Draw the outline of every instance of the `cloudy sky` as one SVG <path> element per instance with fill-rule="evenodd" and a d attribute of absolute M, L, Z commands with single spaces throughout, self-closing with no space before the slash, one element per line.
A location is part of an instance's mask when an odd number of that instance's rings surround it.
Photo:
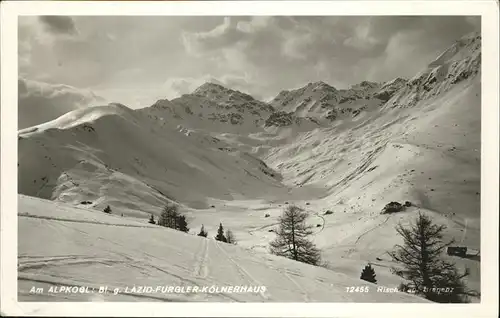
<path fill-rule="evenodd" d="M 398 76 L 411 77 L 461 36 L 480 29 L 480 18 L 470 17 L 291 17 L 120 17 L 116 16 L 86 17 L 85 16 L 19 17 L 19 74 L 23 79 L 55 84 L 62 84 L 92 92 L 109 100 L 120 102 L 134 108 L 149 106 L 159 98 L 173 98 L 189 92 L 206 81 L 218 81 L 229 87 L 247 92 L 263 100 L 275 97 L 281 90 L 295 88 L 313 81 L 322 80 L 338 88 L 346 88 L 363 80 L 386 81 Z"/>

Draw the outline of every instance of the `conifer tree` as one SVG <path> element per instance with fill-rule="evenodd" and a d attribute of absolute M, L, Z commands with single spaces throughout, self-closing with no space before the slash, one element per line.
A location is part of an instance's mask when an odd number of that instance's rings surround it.
<path fill-rule="evenodd" d="M 157 224 L 166 227 L 177 229 L 177 220 L 179 215 L 177 206 L 172 204 L 167 204 L 163 209 L 161 214 L 158 220 Z"/>
<path fill-rule="evenodd" d="M 202 225 L 199 234 L 198 232 L 198 236 L 207 237 L 208 234 L 204 227 L 204 225 Z"/>
<path fill-rule="evenodd" d="M 220 223 L 220 225 L 218 229 L 217 234 L 215 237 L 216 240 L 218 241 L 227 242 L 227 240 L 224 234 L 224 229 L 222 223 Z"/>
<path fill-rule="evenodd" d="M 185 232 L 189 232 L 188 224 L 185 216 L 178 212 L 178 206 L 173 204 L 169 204 L 164 207 L 160 216 L 156 224 Z"/>
<path fill-rule="evenodd" d="M 149 221 L 147 222 L 151 224 L 156 224 L 155 220 L 154 219 L 154 215 L 152 214 L 151 213 Z"/>
<path fill-rule="evenodd" d="M 189 232 L 189 228 L 187 227 L 188 223 L 187 224 L 186 217 L 183 215 L 179 215 L 177 218 L 177 228 L 179 231 L 186 232 L 186 233 Z"/>
<path fill-rule="evenodd" d="M 270 252 L 275 255 L 282 256 L 298 261 L 314 265 L 319 265 L 321 257 L 320 252 L 316 247 L 308 238 L 313 233 L 312 226 L 306 225 L 307 213 L 302 209 L 293 205 L 289 205 L 285 210 L 279 219 L 279 227 L 276 231 L 277 236 L 275 240 L 270 243 Z"/>
<path fill-rule="evenodd" d="M 363 270 L 362 270 L 360 278 L 363 280 L 377 284 L 376 276 L 375 272 L 371 264 L 367 264 Z"/>
<path fill-rule="evenodd" d="M 420 213 L 415 224 L 411 224 L 409 228 L 405 228 L 400 224 L 396 227 L 397 233 L 403 237 L 403 245 L 396 245 L 396 249 L 389 253 L 395 263 L 399 263 L 399 268 L 392 268 L 393 273 L 405 279 L 407 281 L 401 285 L 402 289 L 406 290 L 410 289 L 416 294 L 424 297 L 432 301 L 444 303 L 451 303 L 468 302 L 468 296 L 476 294 L 472 291 L 467 289 L 463 279 L 470 274 L 468 268 L 462 273 L 459 272 L 454 264 L 442 258 L 443 252 L 447 246 L 453 244 L 453 240 L 446 243 L 443 240 L 443 231 L 446 227 L 442 225 L 433 224 L 429 216 Z"/>

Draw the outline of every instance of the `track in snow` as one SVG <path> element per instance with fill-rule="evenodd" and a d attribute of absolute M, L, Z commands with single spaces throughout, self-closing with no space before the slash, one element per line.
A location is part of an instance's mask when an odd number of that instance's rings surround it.
<path fill-rule="evenodd" d="M 203 238 L 201 245 L 202 245 L 201 250 L 195 257 L 196 264 L 193 273 L 194 276 L 203 278 L 207 278 L 209 272 L 207 264 L 206 265 L 209 255 L 209 239 L 205 238 L 204 240 Z"/>
<path fill-rule="evenodd" d="M 214 241 L 215 244 L 219 249 L 235 267 L 242 277 L 246 278 L 250 283 L 255 285 L 258 286 L 263 286 L 263 284 L 261 283 L 256 279 L 236 261 L 223 249 L 217 241 Z M 270 300 L 270 296 L 268 292 L 266 291 L 260 291 L 259 293 L 263 299 L 267 301 Z"/>
<path fill-rule="evenodd" d="M 378 228 L 384 224 L 389 220 L 390 216 L 390 214 L 386 219 L 377 225 L 361 234 L 362 235 L 359 235 L 355 243 L 356 245 L 362 237 L 372 231 Z"/>

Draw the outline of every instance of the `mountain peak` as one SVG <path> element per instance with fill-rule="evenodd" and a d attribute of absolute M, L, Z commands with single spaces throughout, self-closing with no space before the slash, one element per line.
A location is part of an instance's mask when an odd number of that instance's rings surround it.
<path fill-rule="evenodd" d="M 313 87 L 317 89 L 332 89 L 336 90 L 335 87 L 332 86 L 323 81 L 316 81 L 318 82 L 313 82 L 308 84 L 307 86 Z"/>
<path fill-rule="evenodd" d="M 206 82 L 194 90 L 193 94 L 201 94 L 205 93 L 209 91 L 214 92 L 226 91 L 230 90 L 226 88 L 220 84 L 215 82 Z"/>
<path fill-rule="evenodd" d="M 381 84 L 375 82 L 367 81 L 366 80 L 351 86 L 351 89 L 364 89 L 368 88 L 368 89 L 376 87 L 377 87 Z"/>

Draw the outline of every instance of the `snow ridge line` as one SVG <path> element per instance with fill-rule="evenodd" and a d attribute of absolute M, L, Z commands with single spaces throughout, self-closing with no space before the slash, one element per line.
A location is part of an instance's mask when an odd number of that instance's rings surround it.
<path fill-rule="evenodd" d="M 18 271 L 21 271 L 33 269 L 40 269 L 46 267 L 68 265 L 95 264 L 93 263 L 108 264 L 127 263 L 127 261 L 121 260 L 108 259 L 90 258 L 80 258 L 76 257 L 74 258 L 56 258 L 58 259 L 49 258 L 45 260 L 30 261 L 24 262 L 18 265 Z"/>
<path fill-rule="evenodd" d="M 18 213 L 18 216 L 23 217 L 35 218 L 42 219 L 58 221 L 64 222 L 83 223 L 102 225 L 115 226 L 128 227 L 145 228 L 158 229 L 157 227 L 144 225 L 124 224 L 120 224 L 101 222 L 94 221 L 88 220 L 81 220 L 69 219 L 61 218 L 46 216 L 33 215 L 25 213 Z"/>

